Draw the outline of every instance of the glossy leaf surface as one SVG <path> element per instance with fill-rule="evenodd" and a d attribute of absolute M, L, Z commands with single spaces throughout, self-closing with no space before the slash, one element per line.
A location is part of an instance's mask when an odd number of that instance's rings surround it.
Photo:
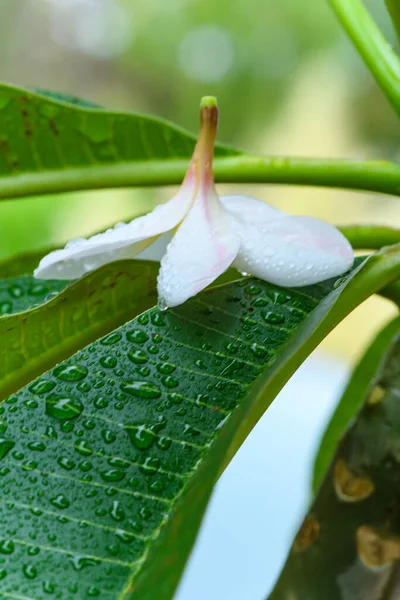
<path fill-rule="evenodd" d="M 0 399 L 14 391 L 36 376 L 94 340 L 156 303 L 156 278 L 159 264 L 148 261 L 127 261 L 111 263 L 75 282 L 39 281 L 28 275 L 0 281 L 0 310 L 4 314 L 0 318 Z"/>

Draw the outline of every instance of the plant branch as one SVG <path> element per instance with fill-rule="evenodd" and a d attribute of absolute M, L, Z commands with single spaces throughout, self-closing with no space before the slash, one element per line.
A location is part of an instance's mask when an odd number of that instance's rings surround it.
<path fill-rule="evenodd" d="M 400 229 L 394 228 L 388 226 L 372 225 L 348 225 L 340 226 L 338 228 L 348 240 L 355 250 L 378 250 L 383 247 L 400 243 Z"/>
<path fill-rule="evenodd" d="M 365 63 L 398 115 L 400 116 L 400 59 L 393 50 L 364 6 L 361 0 L 329 0 L 332 6 L 341 22 Z"/>
<path fill-rule="evenodd" d="M 352 189 L 396 195 L 400 195 L 400 165 L 391 162 L 379 161 L 363 161 L 256 156 L 250 155 L 240 155 L 232 157 L 215 159 L 214 168 L 215 178 L 218 183 L 248 183 L 288 184 Z M 63 169 L 57 169 L 0 177 L 0 199 L 85 190 L 107 188 L 157 186 L 176 185 L 182 183 L 188 164 L 188 160 L 167 160 L 165 161 L 129 162 Z"/>

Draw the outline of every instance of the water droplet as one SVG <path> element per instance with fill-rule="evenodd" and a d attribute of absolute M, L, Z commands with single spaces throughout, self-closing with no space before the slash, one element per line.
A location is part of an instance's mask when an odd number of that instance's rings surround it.
<path fill-rule="evenodd" d="M 87 368 L 85 366 L 77 365 L 61 365 L 56 367 L 53 372 L 56 377 L 64 381 L 79 381 L 83 379 L 87 376 L 88 372 Z"/>
<path fill-rule="evenodd" d="M 100 561 L 92 558 L 90 558 L 83 556 L 79 556 L 73 555 L 75 556 L 70 556 L 69 559 L 72 564 L 73 568 L 77 571 L 81 571 L 83 569 L 87 567 L 94 566 L 98 565 Z"/>
<path fill-rule="evenodd" d="M 149 486 L 151 491 L 158 493 L 162 491 L 164 488 L 164 484 L 160 481 L 156 481 L 152 482 L 150 486 Z"/>
<path fill-rule="evenodd" d="M 0 303 L 0 314 L 3 315 L 7 315 L 12 313 L 13 309 L 12 303 L 8 301 L 5 301 Z"/>
<path fill-rule="evenodd" d="M 112 507 L 110 511 L 110 514 L 115 521 L 119 522 L 123 521 L 125 517 L 125 513 L 120 505 L 119 501 L 113 501 Z"/>
<path fill-rule="evenodd" d="M 100 595 L 100 590 L 94 586 L 90 586 L 92 587 L 89 587 L 87 592 L 87 596 L 92 597 L 99 597 Z"/>
<path fill-rule="evenodd" d="M 122 541 L 123 543 L 128 544 L 132 543 L 136 538 L 134 535 L 128 532 L 121 529 L 117 529 L 115 532 L 118 539 Z"/>
<path fill-rule="evenodd" d="M 63 509 L 67 509 L 70 505 L 70 503 L 67 498 L 62 494 L 60 494 L 55 497 L 50 499 L 51 504 L 56 507 L 63 510 Z"/>
<path fill-rule="evenodd" d="M 87 472 L 92 469 L 93 465 L 89 461 L 85 460 L 81 462 L 78 464 L 79 468 L 82 472 Z"/>
<path fill-rule="evenodd" d="M 120 387 L 122 391 L 130 395 L 141 398 L 146 398 L 153 399 L 161 397 L 161 392 L 155 385 L 150 382 L 142 381 L 134 381 L 132 382 L 126 382 L 121 384 Z"/>
<path fill-rule="evenodd" d="M 253 285 L 249 285 L 245 287 L 245 292 L 250 295 L 258 295 L 260 292 L 261 294 L 261 289 L 259 286 Z"/>
<path fill-rule="evenodd" d="M 162 450 L 166 450 L 171 446 L 172 442 L 169 438 L 164 437 L 160 437 L 157 441 L 157 446 Z"/>
<path fill-rule="evenodd" d="M 46 447 L 44 443 L 39 441 L 35 441 L 37 442 L 31 442 L 27 445 L 30 450 L 35 451 L 41 452 L 45 451 Z"/>
<path fill-rule="evenodd" d="M 34 296 L 40 296 L 48 293 L 50 289 L 46 286 L 40 283 L 36 283 L 30 287 L 28 291 L 28 294 Z"/>
<path fill-rule="evenodd" d="M 154 325 L 159 326 L 165 326 L 165 319 L 164 314 L 160 313 L 162 312 L 155 311 L 151 313 L 151 320 Z"/>
<path fill-rule="evenodd" d="M 144 462 L 139 468 L 142 473 L 146 475 L 155 475 L 157 472 L 159 468 L 160 462 L 158 458 L 152 457 L 147 457 Z"/>
<path fill-rule="evenodd" d="M 137 364 L 142 364 L 148 362 L 149 359 L 147 355 L 141 350 L 136 350 L 136 351 L 128 353 L 128 358 L 133 362 Z"/>
<path fill-rule="evenodd" d="M 41 394 L 46 393 L 52 390 L 55 386 L 55 382 L 48 380 L 38 380 L 33 383 L 33 384 L 29 386 L 29 390 L 34 394 Z"/>
<path fill-rule="evenodd" d="M 60 466 L 64 469 L 68 471 L 69 471 L 75 468 L 75 462 L 70 459 L 66 457 L 59 457 L 57 461 Z"/>
<path fill-rule="evenodd" d="M 142 313 L 144 314 L 139 315 L 137 319 L 138 321 L 141 325 L 147 325 L 149 322 L 149 315 L 146 313 Z"/>
<path fill-rule="evenodd" d="M 100 340 L 101 344 L 108 346 L 116 343 L 122 339 L 122 334 L 118 332 L 114 332 L 116 333 L 112 333 Z"/>
<path fill-rule="evenodd" d="M 43 582 L 43 591 L 46 593 L 52 594 L 55 592 L 55 588 L 53 584 L 48 580 L 47 580 Z"/>
<path fill-rule="evenodd" d="M 95 407 L 100 409 L 105 408 L 108 406 L 109 402 L 106 398 L 102 397 L 99 397 L 95 399 L 94 404 Z"/>
<path fill-rule="evenodd" d="M 170 363 L 169 363 L 165 362 L 167 363 L 162 363 L 157 365 L 157 369 L 160 373 L 165 374 L 169 374 L 175 371 L 176 370 L 176 366 Z"/>
<path fill-rule="evenodd" d="M 27 579 L 34 579 L 37 575 L 37 569 L 32 565 L 24 565 L 22 570 L 24 575 Z"/>
<path fill-rule="evenodd" d="M 102 430 L 102 436 L 104 440 L 107 444 L 112 443 L 117 439 L 117 437 L 115 433 L 109 430 Z"/>
<path fill-rule="evenodd" d="M 24 291 L 22 287 L 16 284 L 15 284 L 8 286 L 8 291 L 10 295 L 14 298 L 19 298 L 24 295 Z"/>
<path fill-rule="evenodd" d="M 84 456 L 89 456 L 93 454 L 93 450 L 88 444 L 85 440 L 80 440 L 75 442 L 74 447 L 77 452 Z"/>
<path fill-rule="evenodd" d="M 131 443 L 137 448 L 140 449 L 146 449 L 150 447 L 153 443 L 155 438 L 155 433 L 148 429 L 146 429 L 144 424 L 141 425 L 129 426 L 126 427 Z"/>
<path fill-rule="evenodd" d="M 265 348 L 255 343 L 253 343 L 250 348 L 252 352 L 255 356 L 259 358 L 263 358 L 267 356 L 268 354 L 268 350 Z"/>
<path fill-rule="evenodd" d="M 170 375 L 166 375 L 161 378 L 162 383 L 167 387 L 169 388 L 173 388 L 178 387 L 179 383 L 177 379 Z"/>
<path fill-rule="evenodd" d="M 52 395 L 47 397 L 46 402 L 46 413 L 50 416 L 52 416 L 62 420 L 69 420 L 78 417 L 82 412 L 84 408 L 82 402 L 78 398 L 62 397 Z"/>
<path fill-rule="evenodd" d="M 267 311 L 263 310 L 262 312 L 261 310 L 261 314 L 265 321 L 266 321 L 273 324 L 280 324 L 284 322 L 284 316 L 278 313 L 276 313 L 271 311 Z"/>
<path fill-rule="evenodd" d="M 152 516 L 152 512 L 149 508 L 145 507 L 142 507 L 139 512 L 140 516 L 145 520 L 147 520 Z"/>
<path fill-rule="evenodd" d="M 119 469 L 108 469 L 110 470 L 102 471 L 100 474 L 104 481 L 111 482 L 117 482 L 122 480 L 126 476 L 125 472 Z"/>
<path fill-rule="evenodd" d="M 147 333 L 143 330 L 139 329 L 134 329 L 127 332 L 126 336 L 129 341 L 136 343 L 143 343 L 149 339 L 149 337 Z"/>
<path fill-rule="evenodd" d="M 117 359 L 112 356 L 105 356 L 100 359 L 100 364 L 105 368 L 115 368 L 117 364 Z"/>
<path fill-rule="evenodd" d="M 15 548 L 13 541 L 9 540 L 1 540 L 0 543 L 0 554 L 9 555 L 10 555 L 14 552 Z"/>
<path fill-rule="evenodd" d="M 8 453 L 15 445 L 15 442 L 2 438 L 0 438 L 0 460 L 4 458 Z"/>

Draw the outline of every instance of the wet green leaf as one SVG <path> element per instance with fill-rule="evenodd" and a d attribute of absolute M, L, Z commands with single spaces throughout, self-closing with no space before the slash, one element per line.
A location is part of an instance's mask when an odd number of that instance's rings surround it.
<path fill-rule="evenodd" d="M 334 459 L 311 507 L 294 541 L 282 574 L 269 600 L 286 600 L 291 597 L 300 600 L 386 600 L 398 598 L 394 591 L 398 575 L 396 565 L 400 556 L 400 525 L 398 515 L 398 501 L 400 490 L 400 403 L 400 317 L 385 328 L 360 362 L 343 398 L 351 401 L 353 409 L 363 401 L 362 407 L 339 443 Z M 340 418 L 342 427 L 347 419 Z"/>
<path fill-rule="evenodd" d="M 3 489 L 9 490 L 0 505 L 0 522 L 6 532 L 2 588 L 6 594 L 26 594 L 42 598 L 44 586 L 53 587 L 61 598 L 98 596 L 105 600 L 128 599 L 155 600 L 172 598 L 211 492 L 221 470 L 292 373 L 318 343 L 354 306 L 399 274 L 399 248 L 376 254 L 341 280 L 298 290 L 281 289 L 257 280 L 246 279 L 208 290 L 179 308 L 162 313 L 153 308 L 88 346 L 8 399 L 0 406 L 2 435 L 0 474 Z M 26 566 L 34 576 L 27 579 Z"/>
<path fill-rule="evenodd" d="M 35 280 L 32 276 L 26 275 L 0 281 L 0 398 L 14 391 L 36 376 L 81 348 L 154 304 L 156 300 L 156 278 L 158 270 L 158 262 L 126 260 L 111 263 L 66 286 L 68 282 Z"/>

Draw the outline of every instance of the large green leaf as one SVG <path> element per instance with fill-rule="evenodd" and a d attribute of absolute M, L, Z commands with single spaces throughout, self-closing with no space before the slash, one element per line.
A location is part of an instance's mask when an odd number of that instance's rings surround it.
<path fill-rule="evenodd" d="M 371 257 L 347 278 L 301 290 L 283 290 L 255 280 L 238 281 L 208 291 L 179 308 L 163 313 L 153 308 L 80 352 L 4 402 L 0 410 L 2 425 L 2 481 L 3 499 L 0 503 L 0 521 L 3 538 L 2 595 L 20 595 L 43 600 L 48 589 L 61 600 L 97 596 L 103 599 L 167 600 L 172 597 L 214 484 L 223 467 L 287 379 L 330 329 L 363 299 L 399 275 L 400 249 L 396 248 Z"/>
<path fill-rule="evenodd" d="M 100 336 L 105 334 L 154 304 L 156 300 L 156 277 L 159 264 L 149 261 L 124 260 L 108 264 L 66 287 L 66 282 L 39 281 L 28 275 L 0 281 L 0 313 L 16 313 L 0 317 L 0 399 L 14 391 L 38 375 Z"/>
<path fill-rule="evenodd" d="M 50 192 L 55 188 L 69 190 L 104 186 L 105 179 L 108 185 L 113 185 L 109 177 L 109 171 L 117 175 L 126 170 L 133 173 L 135 168 L 142 178 L 141 183 L 157 184 L 156 165 L 164 162 L 166 169 L 179 170 L 186 167 L 193 151 L 195 140 L 194 136 L 166 121 L 140 115 L 118 113 L 71 103 L 70 97 L 67 101 L 50 97 L 48 92 L 41 94 L 3 84 L 0 88 L 0 197 L 14 196 Z M 217 145 L 215 152 L 216 158 L 238 154 L 236 150 Z"/>
<path fill-rule="evenodd" d="M 322 480 L 332 460 L 341 436 L 352 419 L 359 409 L 369 389 L 371 379 L 376 376 L 384 356 L 387 352 L 391 341 L 400 328 L 400 318 L 396 318 L 388 323 L 373 341 L 371 345 L 354 370 L 349 383 L 333 415 L 323 436 L 316 458 L 314 467 L 313 490 L 316 491 Z"/>
<path fill-rule="evenodd" d="M 365 401 L 353 423 L 339 443 L 334 460 L 295 539 L 284 569 L 270 600 L 286 600 L 291 597 L 300 600 L 393 600 L 398 597 L 392 586 L 398 574 L 395 564 L 400 557 L 400 528 L 398 502 L 400 491 L 400 403 L 400 317 L 385 328 L 360 362 L 344 396 L 353 406 Z"/>

